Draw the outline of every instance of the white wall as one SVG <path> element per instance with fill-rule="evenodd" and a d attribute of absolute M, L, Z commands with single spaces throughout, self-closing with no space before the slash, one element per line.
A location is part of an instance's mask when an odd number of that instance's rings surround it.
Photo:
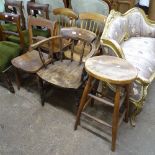
<path fill-rule="evenodd" d="M 4 10 L 4 0 L 0 0 L 0 12 L 3 12 Z"/>

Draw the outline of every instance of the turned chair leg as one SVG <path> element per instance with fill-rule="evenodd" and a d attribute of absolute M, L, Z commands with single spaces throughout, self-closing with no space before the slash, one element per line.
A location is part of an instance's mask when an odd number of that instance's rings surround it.
<path fill-rule="evenodd" d="M 6 81 L 8 88 L 9 89 L 11 93 L 15 93 L 14 86 L 13 88 L 12 82 L 10 78 L 6 72 L 4 73 L 3 74 L 4 80 Z"/>
<path fill-rule="evenodd" d="M 112 151 L 115 151 L 116 141 L 117 135 L 118 123 L 119 117 L 119 113 L 120 99 L 120 88 L 121 87 L 117 86 L 116 91 L 114 103 L 114 110 L 112 120 L 112 149 L 111 147 Z"/>
<path fill-rule="evenodd" d="M 38 78 L 38 83 L 40 92 L 41 102 L 42 106 L 46 105 L 45 104 L 45 99 L 44 94 L 45 96 L 44 89 L 44 84 L 43 80 L 39 77 Z"/>
<path fill-rule="evenodd" d="M 75 124 L 74 129 L 75 130 L 76 130 L 78 125 L 79 125 L 80 121 L 80 119 L 81 113 L 85 105 L 89 91 L 90 91 L 91 85 L 93 78 L 94 77 L 89 76 L 86 86 L 85 85 L 84 91 L 82 95 L 82 97 L 80 101 L 80 104 L 78 110 Z"/>
<path fill-rule="evenodd" d="M 15 73 L 15 75 L 17 88 L 19 91 L 21 86 L 21 81 L 19 71 L 18 69 L 14 67 Z"/>

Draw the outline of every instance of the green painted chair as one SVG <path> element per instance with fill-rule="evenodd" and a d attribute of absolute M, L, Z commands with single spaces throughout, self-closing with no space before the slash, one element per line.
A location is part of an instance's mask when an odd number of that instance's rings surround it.
<path fill-rule="evenodd" d="M 0 39 L 1 39 L 0 44 L 0 73 L 6 82 L 10 91 L 10 92 L 14 93 L 15 92 L 13 87 L 12 84 L 11 80 L 7 72 L 11 67 L 11 60 L 16 57 L 20 55 L 22 52 L 24 44 L 22 30 L 21 32 L 20 21 L 20 16 L 18 15 L 13 14 L 9 13 L 0 13 L 0 22 L 1 24 L 2 22 L 2 21 L 15 24 L 17 28 L 17 32 L 10 31 L 3 29 L 3 27 L 0 23 Z M 7 40 L 7 35 L 11 35 L 18 36 L 20 39 L 20 45 L 18 42 L 18 44 Z"/>

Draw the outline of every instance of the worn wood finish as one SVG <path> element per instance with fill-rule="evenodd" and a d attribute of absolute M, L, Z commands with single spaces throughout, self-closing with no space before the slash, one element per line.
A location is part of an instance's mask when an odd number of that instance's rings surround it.
<path fill-rule="evenodd" d="M 96 35 L 93 33 L 89 31 L 82 29 L 74 27 L 75 28 L 62 28 L 60 34 L 60 36 L 55 36 L 44 40 L 39 42 L 32 46 L 33 49 L 37 48 L 43 44 L 49 41 L 51 42 L 57 38 L 60 40 L 59 52 L 60 54 L 58 60 L 53 60 L 51 64 L 47 65 L 47 67 L 46 68 L 42 68 L 38 73 L 37 71 L 37 75 L 44 81 L 62 88 L 69 88 L 76 89 L 76 90 L 84 83 L 85 79 L 84 75 L 83 74 L 84 64 L 83 59 L 83 55 L 82 53 L 79 61 L 74 61 L 72 57 L 73 57 L 74 53 L 74 46 L 76 46 L 76 41 L 77 43 L 80 39 L 81 42 L 85 42 L 90 46 L 90 50 L 87 56 L 86 57 L 88 58 L 94 55 L 95 49 L 94 45 L 90 42 L 93 41 L 95 39 Z M 64 55 L 64 53 L 66 50 L 70 50 L 72 54 L 71 58 L 70 59 L 66 59 Z M 64 46 L 62 40 L 63 38 L 71 40 L 69 45 L 68 46 Z M 84 47 L 82 47 L 81 51 L 84 51 Z M 86 38 L 90 37 L 89 38 L 89 39 Z"/>
<path fill-rule="evenodd" d="M 40 18 L 34 18 L 31 16 L 29 16 L 28 21 L 29 38 L 30 46 L 29 51 L 22 55 L 12 60 L 12 62 L 13 66 L 26 72 L 31 73 L 35 73 L 44 66 L 51 62 L 51 57 L 50 59 L 49 54 L 42 52 L 40 48 L 43 48 L 41 47 L 36 50 L 32 50 L 31 47 L 31 46 L 36 40 L 45 39 L 43 38 L 38 37 L 38 39 L 34 38 L 36 39 L 33 39 L 33 31 L 32 33 L 33 26 L 38 26 L 47 27 L 45 28 L 49 29 L 51 37 L 53 35 L 54 23 L 46 19 Z M 19 85 L 19 79 L 17 78 L 17 85 L 18 83 Z M 48 51 L 50 47 L 51 48 L 50 42 L 49 44 Z M 21 87 L 18 85 L 18 89 L 19 88 Z M 18 74 L 17 76 L 18 77 Z"/>
<path fill-rule="evenodd" d="M 21 18 L 22 29 L 25 29 L 26 27 L 24 14 L 23 9 L 23 1 L 19 1 L 9 0 L 5 0 L 5 11 L 9 13 L 19 14 Z"/>
<path fill-rule="evenodd" d="M 110 56 L 97 56 L 88 59 L 85 64 L 85 68 L 89 75 L 89 78 L 86 86 L 85 87 L 81 100 L 80 105 L 78 110 L 75 124 L 74 129 L 76 130 L 79 123 L 81 114 L 83 114 L 87 117 L 101 124 L 112 128 L 112 142 L 111 151 L 115 151 L 117 135 L 118 128 L 120 124 L 124 117 L 125 117 L 125 121 L 128 122 L 129 104 L 130 83 L 136 78 L 137 74 L 137 70 L 131 65 L 127 62 L 122 59 Z M 86 107 L 88 105 L 87 101 L 88 97 L 90 100 L 90 98 L 96 100 L 109 106 L 114 108 L 112 118 L 112 125 L 88 114 L 84 112 L 82 112 Z M 94 79 L 94 81 L 98 81 L 99 80 L 103 82 L 111 82 L 116 85 L 116 91 L 114 101 L 110 101 L 105 98 L 106 96 L 99 95 L 97 94 L 102 94 L 103 92 L 98 93 L 95 82 L 94 82 L 94 86 L 92 80 Z M 125 109 L 121 117 L 120 118 L 120 113 L 119 111 L 125 100 Z M 121 95 L 122 91 L 121 92 L 122 88 L 126 88 L 123 96 Z M 128 77 L 126 75 L 127 73 Z"/>
<path fill-rule="evenodd" d="M 33 2 L 27 2 L 27 9 L 28 15 L 37 16 L 38 15 L 47 19 L 49 19 L 49 4 L 41 4 Z"/>
<path fill-rule="evenodd" d="M 98 56 L 96 57 L 91 58 L 86 62 L 85 66 L 88 73 L 93 76 L 97 78 L 98 79 L 114 84 L 127 84 L 134 80 L 137 75 L 137 70 L 129 63 L 125 60 L 117 57 L 111 56 Z"/>

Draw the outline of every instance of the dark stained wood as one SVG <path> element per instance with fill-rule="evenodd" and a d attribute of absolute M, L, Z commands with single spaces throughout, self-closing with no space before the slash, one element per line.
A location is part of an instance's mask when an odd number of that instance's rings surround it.
<path fill-rule="evenodd" d="M 0 13 L 0 20 L 2 21 L 9 22 L 15 24 L 17 28 L 17 32 L 7 31 L 4 30 L 1 24 L 0 26 L 0 30 L 3 35 L 2 38 L 2 40 L 5 40 L 6 36 L 9 34 L 17 36 L 19 36 L 20 40 L 20 45 L 22 50 L 24 46 L 24 39 L 23 34 L 21 30 L 20 19 L 20 15 L 8 13 Z"/>
<path fill-rule="evenodd" d="M 49 4 L 43 4 L 32 2 L 27 2 L 27 9 L 28 15 L 37 16 L 37 14 L 42 17 L 47 18 L 45 19 L 49 19 Z"/>
<path fill-rule="evenodd" d="M 21 18 L 22 29 L 25 29 L 26 27 L 24 14 L 23 9 L 23 1 L 9 0 L 5 0 L 5 11 L 9 13 L 19 14 Z M 10 10 L 10 6 L 12 9 L 13 10 Z"/>
<path fill-rule="evenodd" d="M 0 13 L 0 21 L 8 22 L 15 24 L 17 28 L 17 32 L 8 31 L 4 31 L 3 27 L 1 26 L 3 25 L 0 25 L 0 28 L 1 40 L 4 41 L 7 39 L 8 34 L 10 34 L 14 35 L 19 36 L 20 40 L 20 44 L 21 50 L 23 50 L 24 44 L 23 35 L 21 30 L 20 19 L 20 15 L 8 13 Z M 7 73 L 7 72 L 11 67 L 9 64 L 8 68 L 7 68 L 1 73 L 4 78 L 4 79 L 6 82 L 10 91 L 10 92 L 14 93 L 15 91 L 12 84 L 11 80 L 8 74 Z M 1 22 L 0 23 L 1 24 Z"/>

